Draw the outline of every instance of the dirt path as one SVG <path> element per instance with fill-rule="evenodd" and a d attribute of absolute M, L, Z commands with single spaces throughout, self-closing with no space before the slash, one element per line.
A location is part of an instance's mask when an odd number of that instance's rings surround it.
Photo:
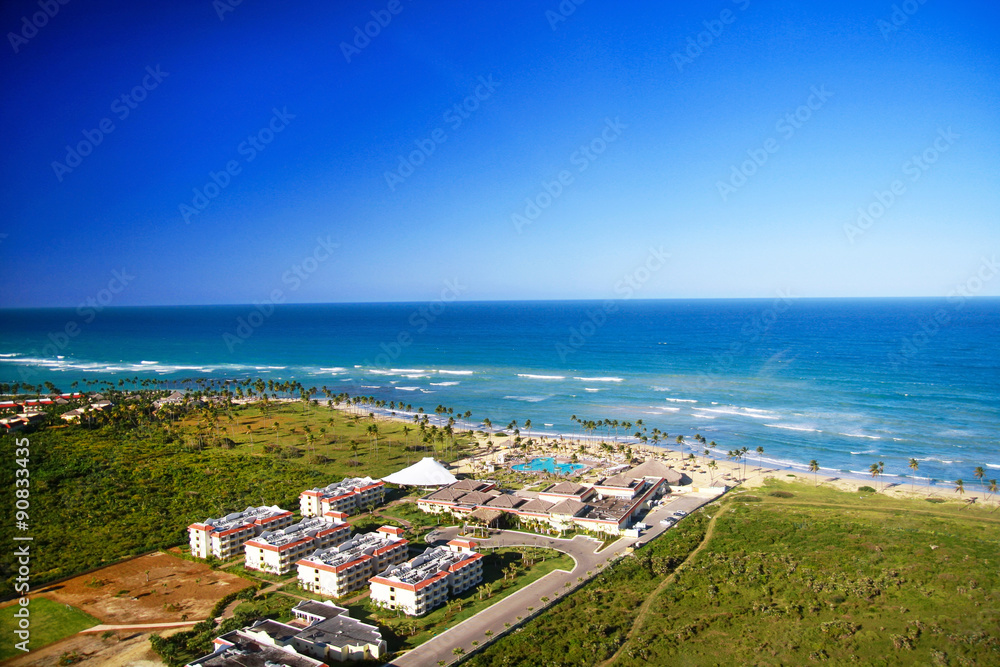
<path fill-rule="evenodd" d="M 614 662 L 624 650 L 633 636 L 640 630 L 653 602 L 667 586 L 673 583 L 678 573 L 701 552 L 710 541 L 713 535 L 717 519 L 725 512 L 727 506 L 721 506 L 710 521 L 703 539 L 699 544 L 671 574 L 667 576 L 643 602 L 628 634 L 615 653 L 608 659 L 600 664 L 600 667 L 606 667 Z"/>

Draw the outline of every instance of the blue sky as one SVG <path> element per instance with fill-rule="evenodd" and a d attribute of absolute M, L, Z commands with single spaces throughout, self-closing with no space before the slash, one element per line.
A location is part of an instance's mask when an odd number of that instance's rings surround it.
<path fill-rule="evenodd" d="M 633 280 L 635 298 L 771 297 L 780 289 L 798 296 L 943 296 L 979 275 L 1000 250 L 999 8 L 987 2 L 795 2 L 585 3 L 533 2 L 268 3 L 246 0 L 234 7 L 218 2 L 69 2 L 45 18 L 36 2 L 6 2 L 0 10 L 4 144 L 0 181 L 1 307 L 75 306 L 109 286 L 115 271 L 130 276 L 113 305 L 247 303 L 276 293 L 291 302 L 418 301 L 433 299 L 457 280 L 464 299 L 614 298 L 623 277 Z M 1000 279 L 976 282 L 978 295 L 1000 295 Z M 82 144 L 79 163 L 66 152 Z M 366 28 L 376 36 L 353 41 Z"/>

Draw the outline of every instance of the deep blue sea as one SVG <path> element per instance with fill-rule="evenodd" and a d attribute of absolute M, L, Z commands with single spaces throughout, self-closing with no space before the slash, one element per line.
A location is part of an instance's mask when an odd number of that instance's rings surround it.
<path fill-rule="evenodd" d="M 512 302 L 387 304 L 281 305 L 274 309 L 245 306 L 0 310 L 0 381 L 51 382 L 66 391 L 73 380 L 154 377 L 168 382 L 200 377 L 264 377 L 412 404 L 431 412 L 439 404 L 472 413 L 472 423 L 489 416 L 495 426 L 532 420 L 532 434 L 580 433 L 569 417 L 637 421 L 689 440 L 697 432 L 717 442 L 720 450 L 764 447 L 764 461 L 802 467 L 815 458 L 826 472 L 867 472 L 869 464 L 884 460 L 887 479 L 910 476 L 909 458 L 919 460 L 918 478 L 948 482 L 960 478 L 975 489 L 974 466 L 986 466 L 988 478 L 1000 475 L 1000 299 L 889 299 L 841 300 L 780 298 L 771 300 L 687 300 L 595 302 Z"/>

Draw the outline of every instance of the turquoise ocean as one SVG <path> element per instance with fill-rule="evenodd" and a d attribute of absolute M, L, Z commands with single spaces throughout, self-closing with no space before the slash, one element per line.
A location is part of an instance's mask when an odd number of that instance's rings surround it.
<path fill-rule="evenodd" d="M 153 378 L 179 386 L 192 379 L 262 377 L 419 406 L 432 414 L 437 404 L 472 413 L 470 424 L 488 417 L 495 427 L 531 419 L 531 435 L 580 434 L 571 417 L 642 422 L 685 440 L 698 433 L 718 443 L 718 456 L 733 448 L 764 449 L 764 462 L 802 468 L 815 458 L 827 474 L 864 474 L 875 461 L 885 462 L 885 481 L 910 482 L 909 458 L 919 460 L 918 480 L 945 485 L 961 477 L 969 490 L 979 490 L 972 469 L 983 465 L 988 479 L 1000 474 L 1000 299 L 804 299 L 779 297 L 765 300 L 662 300 L 349 304 L 0 310 L 0 382 L 51 382 L 65 392 L 73 381 Z"/>

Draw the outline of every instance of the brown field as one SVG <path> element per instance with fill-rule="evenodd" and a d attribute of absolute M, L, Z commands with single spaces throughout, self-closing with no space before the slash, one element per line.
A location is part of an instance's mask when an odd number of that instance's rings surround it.
<path fill-rule="evenodd" d="M 105 624 L 120 625 L 142 623 L 162 623 L 203 620 L 217 600 L 230 592 L 244 589 L 252 585 L 250 581 L 222 571 L 214 571 L 205 564 L 188 561 L 167 553 L 157 552 L 103 568 L 99 570 L 48 586 L 35 592 L 58 602 L 69 604 L 99 619 Z"/>

